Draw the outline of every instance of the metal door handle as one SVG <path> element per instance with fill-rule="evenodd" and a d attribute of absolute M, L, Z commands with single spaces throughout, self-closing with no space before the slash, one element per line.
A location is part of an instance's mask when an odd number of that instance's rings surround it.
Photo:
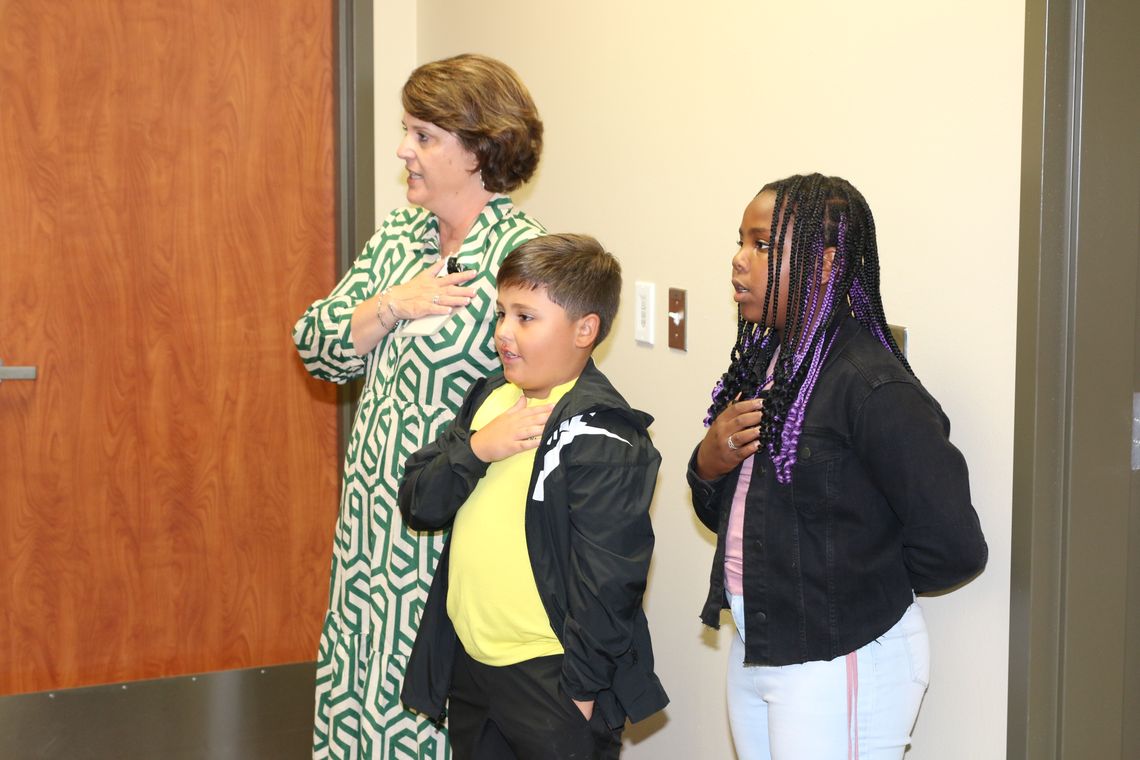
<path fill-rule="evenodd" d="M 3 361 L 0 359 L 0 382 L 7 380 L 35 380 L 37 371 L 35 366 L 4 366 Z"/>

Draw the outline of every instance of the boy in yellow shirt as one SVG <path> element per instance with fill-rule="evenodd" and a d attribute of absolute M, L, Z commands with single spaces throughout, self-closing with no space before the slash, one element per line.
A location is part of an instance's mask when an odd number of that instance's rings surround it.
<path fill-rule="evenodd" d="M 663 708 L 668 700 L 655 674 L 648 627 L 641 603 L 654 540 L 648 512 L 660 459 L 646 432 L 652 418 L 630 407 L 590 359 L 593 348 L 608 334 L 621 297 L 620 265 L 593 238 L 581 235 L 549 235 L 526 242 L 507 256 L 498 273 L 496 345 L 504 373 L 475 383 L 449 430 L 408 459 L 398 499 L 406 523 L 419 530 L 452 527 L 422 617 L 402 690 L 405 705 L 448 723 L 455 760 L 474 758 L 617 758 L 626 717 L 636 722 Z"/>

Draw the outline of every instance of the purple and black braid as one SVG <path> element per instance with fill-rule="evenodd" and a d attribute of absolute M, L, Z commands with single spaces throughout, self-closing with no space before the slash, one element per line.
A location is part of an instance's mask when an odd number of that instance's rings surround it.
<path fill-rule="evenodd" d="M 760 442 L 775 466 L 779 483 L 790 483 L 806 409 L 837 334 L 845 318 L 852 315 L 913 374 L 887 326 L 879 289 L 879 264 L 873 216 L 862 194 L 844 179 L 813 174 L 793 176 L 764 186 L 760 192 L 774 192 L 777 217 L 769 250 L 780 253 L 791 230 L 787 321 L 782 336 L 765 325 L 769 315 L 778 313 L 778 288 L 783 256 L 768 256 L 768 289 L 764 297 L 762 322 L 754 325 L 738 315 L 737 339 L 731 353 L 729 368 L 714 386 L 706 426 L 736 398 L 766 397 L 760 428 Z M 828 283 L 821 284 L 825 248 L 835 247 Z M 782 347 L 768 389 L 764 391 L 765 371 L 778 347 Z"/>

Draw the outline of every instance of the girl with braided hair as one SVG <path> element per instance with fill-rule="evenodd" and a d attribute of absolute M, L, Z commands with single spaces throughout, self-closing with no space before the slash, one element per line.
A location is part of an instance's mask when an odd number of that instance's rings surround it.
<path fill-rule="evenodd" d="M 985 565 L 988 551 L 970 497 L 966 463 L 949 439 L 949 422 L 936 401 L 920 384 L 888 329 L 879 292 L 879 265 L 873 216 L 863 196 L 847 180 L 817 175 L 791 177 L 764 186 L 745 209 L 731 271 L 739 323 L 728 369 L 714 387 L 704 436 L 690 460 L 688 475 L 696 515 L 718 538 L 702 620 L 717 628 L 720 610 L 730 608 L 736 627 L 726 676 L 730 724 L 740 759 L 902 758 L 929 679 L 927 630 L 914 594 L 949 589 L 976 575 Z"/>

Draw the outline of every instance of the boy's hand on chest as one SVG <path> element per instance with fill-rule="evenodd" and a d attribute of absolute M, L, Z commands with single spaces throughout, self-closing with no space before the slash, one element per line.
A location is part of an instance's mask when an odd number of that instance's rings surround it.
<path fill-rule="evenodd" d="M 535 448 L 539 445 L 544 427 L 554 407 L 550 405 L 526 406 L 527 400 L 525 396 L 521 396 L 515 404 L 472 435 L 470 441 L 473 453 L 483 462 L 490 463 L 502 460 L 520 452 Z"/>

